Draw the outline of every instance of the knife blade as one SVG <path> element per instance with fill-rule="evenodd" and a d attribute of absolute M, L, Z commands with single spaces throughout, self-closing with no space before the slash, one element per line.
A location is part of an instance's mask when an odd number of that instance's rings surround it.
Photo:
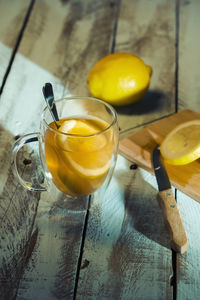
<path fill-rule="evenodd" d="M 153 151 L 152 158 L 155 176 L 157 181 L 158 187 L 159 193 L 158 191 L 157 197 L 159 204 L 162 210 L 165 222 L 171 238 L 171 245 L 172 249 L 179 253 L 183 253 L 187 250 L 188 246 L 188 241 L 184 226 L 181 217 L 180 213 L 178 209 L 176 201 L 172 191 L 170 181 L 165 167 L 162 158 L 160 151 L 158 146 L 156 146 Z"/>

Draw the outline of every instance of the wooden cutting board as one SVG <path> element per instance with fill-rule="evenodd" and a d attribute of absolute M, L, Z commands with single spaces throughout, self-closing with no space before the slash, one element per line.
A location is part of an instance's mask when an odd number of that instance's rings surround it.
<path fill-rule="evenodd" d="M 156 144 L 160 144 L 167 133 L 180 123 L 191 120 L 196 119 L 200 119 L 200 114 L 190 110 L 183 110 L 163 119 L 155 122 L 151 124 L 134 134 L 128 137 L 121 140 L 119 147 L 119 152 L 125 157 L 131 161 L 136 163 L 140 166 L 154 174 L 152 163 L 152 152 Z M 200 159 L 189 164 L 182 166 L 175 166 L 165 163 L 166 168 L 172 185 L 194 199 L 200 202 Z"/>

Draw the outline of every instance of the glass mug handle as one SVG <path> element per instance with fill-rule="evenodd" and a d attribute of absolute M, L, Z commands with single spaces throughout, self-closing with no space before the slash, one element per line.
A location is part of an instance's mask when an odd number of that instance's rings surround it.
<path fill-rule="evenodd" d="M 32 134 L 28 134 L 21 137 L 15 142 L 12 148 L 11 155 L 11 164 L 13 172 L 15 176 L 18 180 L 22 186 L 31 191 L 47 191 L 47 187 L 44 183 L 36 184 L 26 181 L 21 177 L 18 171 L 17 162 L 17 155 L 20 149 L 26 144 L 34 142 L 39 142 L 40 138 L 40 134 L 38 133 L 30 133 Z"/>

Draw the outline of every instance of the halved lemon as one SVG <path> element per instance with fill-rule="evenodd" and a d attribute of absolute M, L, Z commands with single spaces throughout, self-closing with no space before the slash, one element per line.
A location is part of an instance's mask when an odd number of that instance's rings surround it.
<path fill-rule="evenodd" d="M 167 163 L 174 165 L 184 165 L 192 162 L 200 157 L 200 120 L 193 120 L 182 123 L 174 128 L 173 130 L 169 132 L 162 142 L 160 146 L 160 150 L 163 157 Z"/>

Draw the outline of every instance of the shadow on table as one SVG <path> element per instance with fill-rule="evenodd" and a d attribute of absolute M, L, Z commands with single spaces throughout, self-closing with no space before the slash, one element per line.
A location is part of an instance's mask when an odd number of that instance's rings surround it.
<path fill-rule="evenodd" d="M 133 296 L 135 291 L 140 293 L 142 299 L 148 299 L 147 292 L 152 293 L 155 287 L 153 281 L 150 280 L 145 286 L 141 288 L 141 282 L 146 282 L 146 278 L 154 278 L 155 272 L 159 282 L 163 280 L 164 276 L 170 276 L 171 272 L 171 257 L 169 236 L 165 228 L 161 211 L 156 198 L 157 190 L 145 181 L 141 173 L 141 168 L 131 172 L 121 171 L 115 171 L 115 178 L 121 192 L 125 191 L 124 196 L 120 197 L 125 209 L 123 219 L 120 225 L 120 232 L 113 246 L 108 259 L 108 268 L 112 275 L 112 294 L 117 298 L 123 298 L 125 287 L 128 286 L 127 290 L 129 300 Z"/>
<path fill-rule="evenodd" d="M 128 226 L 134 227 L 137 231 L 141 233 L 149 239 L 154 241 L 159 244 L 165 247 L 170 249 L 170 238 L 169 234 L 165 228 L 164 221 L 161 209 L 156 199 L 158 191 L 143 178 L 140 170 L 133 170 L 133 175 L 127 178 L 127 175 L 122 172 L 117 172 L 116 176 L 119 180 L 120 184 L 125 185 L 125 193 L 124 200 L 125 210 L 125 214 L 122 227 L 122 231 Z M 123 177 L 126 182 L 123 182 Z M 152 248 L 154 247 L 152 244 Z"/>
<path fill-rule="evenodd" d="M 158 110 L 165 106 L 166 102 L 166 97 L 168 98 L 169 96 L 160 91 L 156 90 L 149 90 L 145 96 L 142 99 L 135 103 L 132 103 L 132 104 L 120 107 L 115 106 L 117 113 L 127 115 L 140 115 L 146 113 L 150 113 L 153 111 Z"/>

